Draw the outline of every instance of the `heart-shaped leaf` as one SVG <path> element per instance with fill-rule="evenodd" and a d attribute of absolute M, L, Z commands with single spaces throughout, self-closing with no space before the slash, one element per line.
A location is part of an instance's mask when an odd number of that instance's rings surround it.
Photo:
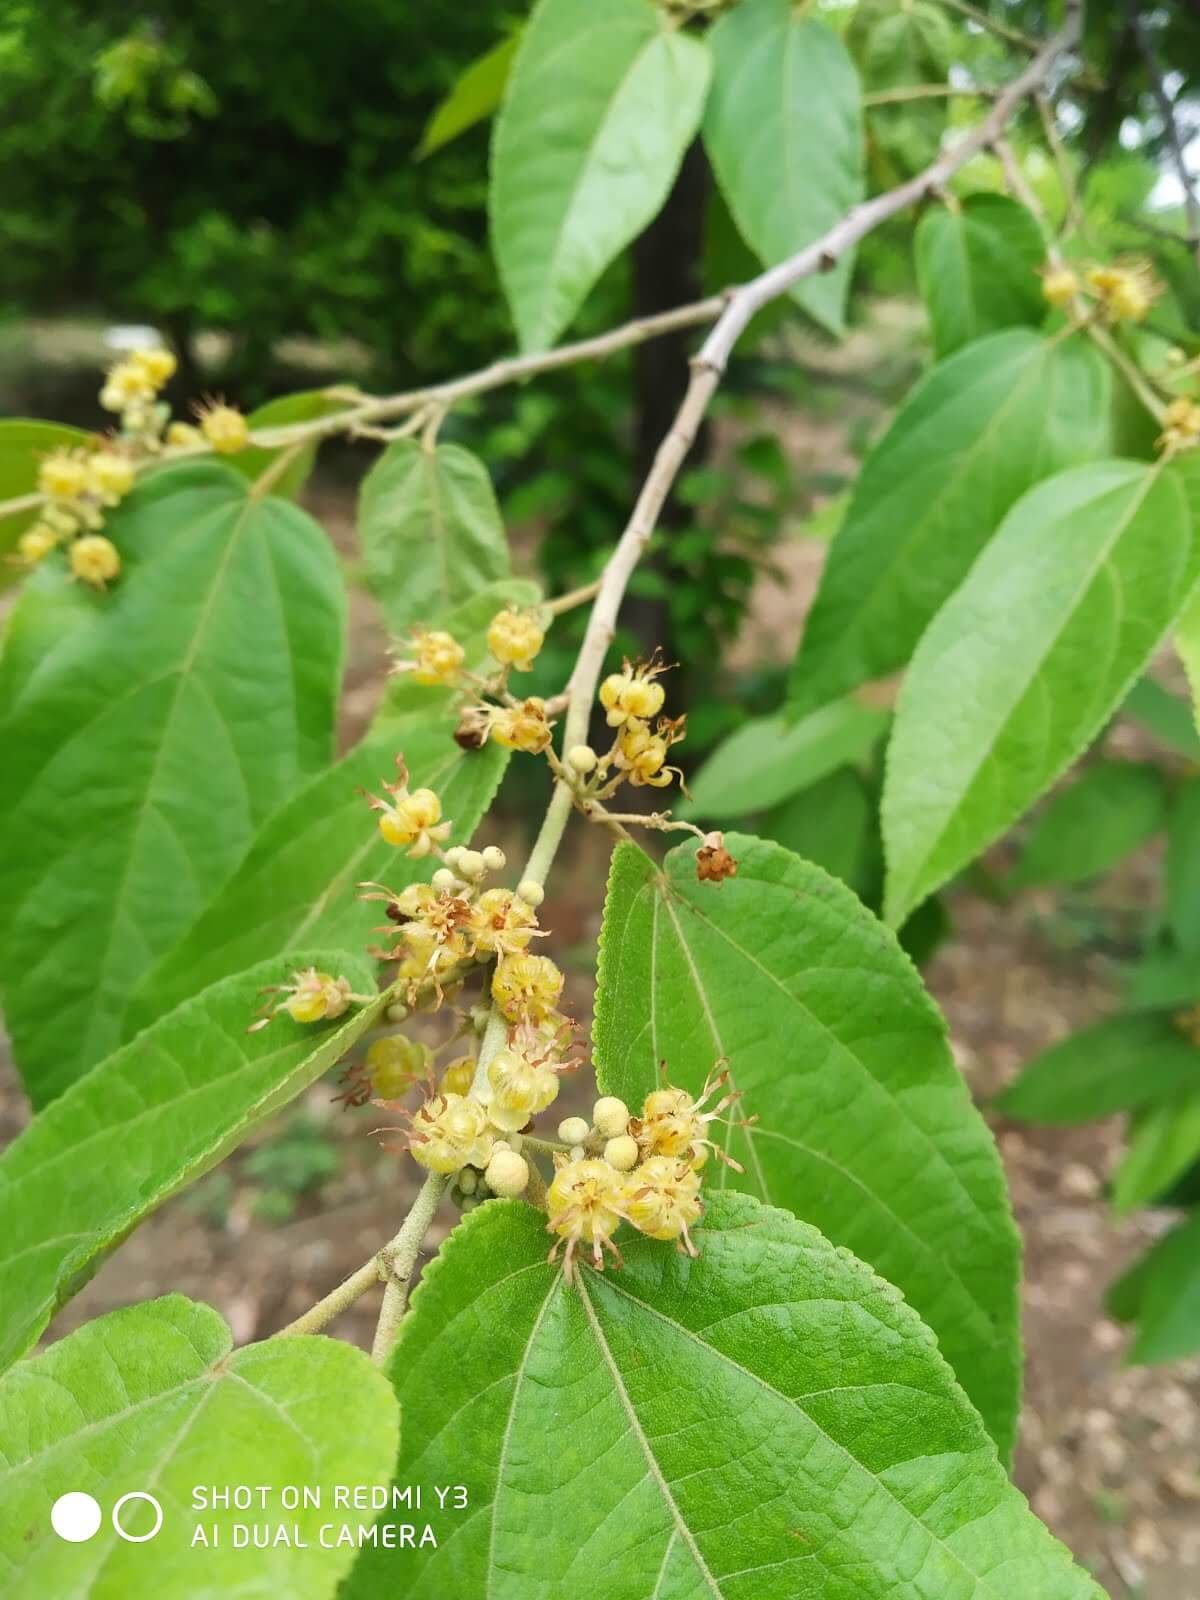
<path fill-rule="evenodd" d="M 810 1220 L 897 1285 L 934 1330 L 944 1353 L 1006 1456 L 1012 1445 L 1018 1393 L 1017 1246 L 996 1146 L 967 1094 L 946 1042 L 944 1023 L 896 941 L 844 886 L 779 846 L 732 834 L 726 844 L 739 863 L 736 876 L 718 885 L 698 882 L 694 845 L 672 850 L 660 871 L 640 849 L 622 844 L 614 855 L 602 935 L 594 1042 L 599 1084 L 636 1108 L 664 1070 L 669 1083 L 696 1091 L 722 1060 L 742 1098 L 720 1138 L 746 1174 L 716 1168 L 709 1185 L 737 1184 Z"/>
<path fill-rule="evenodd" d="M 494 129 L 489 201 L 493 242 L 500 274 L 523 350 L 552 346 L 604 269 L 659 212 L 699 123 L 710 72 L 710 55 L 703 43 L 678 29 L 665 12 L 643 0 L 606 0 L 601 11 L 589 0 L 539 0 L 526 26 Z"/>
<path fill-rule="evenodd" d="M 116 1045 L 128 996 L 155 959 L 173 944 L 238 862 L 261 823 L 299 781 L 329 761 L 341 660 L 344 595 L 334 554 L 322 531 L 298 509 L 277 499 L 254 499 L 243 480 L 222 465 L 204 463 L 167 468 L 139 486 L 107 524 L 125 565 L 110 593 L 89 596 L 89 617 L 69 628 L 32 674 L 17 674 L 15 699 L 3 708 L 0 798 L 6 817 L 6 847 L 0 869 L 0 901 L 5 921 L 4 998 L 17 1061 L 35 1105 L 43 1105 Z M 19 609 L 43 605 L 43 590 L 23 596 Z"/>
<path fill-rule="evenodd" d="M 713 83 L 704 119 L 704 141 L 720 188 L 741 235 L 766 266 L 773 266 L 824 236 L 862 197 L 864 185 L 860 88 L 855 67 L 839 37 L 821 20 L 804 15 L 787 0 L 743 0 L 712 29 Z M 793 290 L 794 297 L 821 325 L 840 333 L 853 257 L 848 252 L 826 272 L 803 279 Z"/>
<path fill-rule="evenodd" d="M 389 1385 L 362 1353 L 342 1342 L 302 1336 L 233 1350 L 230 1331 L 215 1309 L 171 1296 L 101 1316 L 0 1379 L 0 1435 L 4 1440 L 0 1549 L 8 1600 L 77 1596 L 105 1600 L 152 1594 L 159 1600 L 223 1600 L 229 1596 L 329 1600 L 354 1557 L 354 1542 L 336 1542 L 343 1524 L 354 1528 L 364 1514 L 333 1510 L 337 1486 L 383 1486 L 392 1470 L 399 1430 L 396 1404 Z M 72 1543 L 51 1530 L 50 1509 L 64 1493 L 82 1493 L 99 1503 L 102 1519 L 96 1536 Z M 196 1509 L 193 1495 L 232 1484 L 253 1485 L 256 1509 Z M 234 1543 L 237 1525 L 267 1527 L 269 1543 Z M 284 1499 L 292 1489 L 301 1490 L 296 1505 Z M 136 1497 L 117 1510 L 118 1499 L 131 1492 Z M 142 1497 L 148 1493 L 159 1503 L 160 1514 Z M 117 1536 L 113 1515 L 129 1538 Z"/>
<path fill-rule="evenodd" d="M 453 1594 L 504 1600 L 553 1600 L 599 1586 L 607 1600 L 795 1600 L 798 1595 L 880 1600 L 916 1595 L 961 1600 L 1103 1600 L 1102 1593 L 1028 1510 L 926 1328 L 893 1289 L 811 1227 L 745 1196 L 717 1193 L 697 1234 L 700 1256 L 693 1262 L 662 1242 L 632 1237 L 623 1269 L 599 1274 L 585 1266 L 575 1288 L 545 1261 L 546 1234 L 540 1214 L 516 1202 L 490 1201 L 461 1223 L 419 1286 L 390 1367 L 405 1418 L 398 1482 L 461 1483 L 470 1509 L 440 1511 L 432 1521 L 439 1545 L 399 1559 L 367 1549 L 349 1579 L 346 1600 L 428 1600 Z"/>

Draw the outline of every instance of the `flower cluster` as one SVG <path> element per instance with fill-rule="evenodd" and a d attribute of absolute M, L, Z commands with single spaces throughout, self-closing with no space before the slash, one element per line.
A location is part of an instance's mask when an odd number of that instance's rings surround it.
<path fill-rule="evenodd" d="M 656 651 L 649 661 L 624 662 L 622 671 L 605 677 L 598 694 L 609 726 L 616 730 L 613 745 L 603 756 L 585 744 L 574 747 L 566 753 L 566 764 L 583 798 L 604 801 L 628 780 L 634 787 L 667 787 L 675 777 L 683 784 L 682 771 L 666 763 L 669 750 L 686 736 L 686 717 L 671 718 L 660 716 L 666 693 L 658 680 L 667 669 Z"/>
<path fill-rule="evenodd" d="M 16 559 L 27 569 L 36 566 L 64 543 L 72 576 L 102 590 L 121 573 L 121 559 L 117 547 L 102 530 L 106 514 L 133 489 L 139 464 L 162 451 L 163 445 L 186 446 L 206 443 L 219 452 L 239 451 L 249 441 L 246 419 L 232 407 L 212 402 L 199 410 L 200 427 L 170 421 L 170 409 L 160 392 L 176 371 L 175 355 L 160 346 L 136 350 L 109 369 L 99 396 L 101 406 L 119 419 L 115 435 L 96 439 L 83 447 L 56 449 L 41 461 L 37 488 L 43 500 L 38 517 L 19 539 Z"/>
<path fill-rule="evenodd" d="M 36 566 L 62 542 L 67 546 L 68 563 L 74 576 L 101 589 L 120 572 L 120 559 L 114 544 L 100 532 L 106 510 L 117 505 L 133 486 L 136 472 L 135 461 L 120 446 L 103 444 L 96 448 L 62 448 L 49 453 L 40 464 L 37 487 L 44 498 L 38 519 L 22 535 L 18 544 L 18 560 L 27 567 Z"/>
<path fill-rule="evenodd" d="M 591 1127 L 581 1117 L 560 1123 L 559 1135 L 571 1148 L 555 1157 L 556 1171 L 547 1193 L 547 1231 L 556 1236 L 549 1258 L 553 1261 L 564 1243 L 563 1269 L 569 1279 L 575 1270 L 575 1254 L 581 1246 L 589 1247 L 593 1265 L 602 1270 L 605 1249 L 620 1263 L 622 1257 L 613 1237 L 622 1220 L 653 1239 L 674 1240 L 681 1253 L 698 1253 L 689 1231 L 702 1215 L 701 1171 L 711 1152 L 741 1171 L 709 1134 L 709 1128 L 739 1098 L 734 1090 L 722 1094 L 710 1108 L 709 1101 L 729 1082 L 726 1072 L 712 1075 L 697 1098 L 684 1090 L 666 1086 L 647 1095 L 640 1116 L 632 1117 L 623 1101 L 605 1096 L 595 1103 Z"/>

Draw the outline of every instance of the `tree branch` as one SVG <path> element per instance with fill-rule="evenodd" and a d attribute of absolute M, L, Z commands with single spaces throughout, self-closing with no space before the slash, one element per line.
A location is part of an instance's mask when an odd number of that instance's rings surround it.
<path fill-rule="evenodd" d="M 737 341 L 754 315 L 805 277 L 832 269 L 841 255 L 881 223 L 931 192 L 938 192 L 967 161 L 997 141 L 1018 104 L 1046 81 L 1059 58 L 1079 40 L 1084 0 L 1067 0 L 1063 26 L 1000 94 L 987 117 L 920 174 L 904 184 L 858 206 L 815 243 L 729 293 L 717 320 L 692 363 L 692 377 L 673 424 L 661 443 L 628 522 L 606 566 L 567 691 L 569 697 L 562 742 L 564 752 L 586 740 L 591 708 L 626 586 L 654 530 L 658 515 L 682 466 Z M 525 873 L 542 884 L 550 867 L 572 808 L 573 793 L 566 781 L 558 780 Z M 506 1036 L 505 1018 L 493 1008 L 479 1051 L 474 1088 L 486 1087 L 486 1067 Z"/>

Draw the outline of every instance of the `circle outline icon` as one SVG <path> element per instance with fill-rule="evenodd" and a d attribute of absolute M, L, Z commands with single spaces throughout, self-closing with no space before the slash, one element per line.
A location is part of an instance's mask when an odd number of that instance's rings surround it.
<path fill-rule="evenodd" d="M 103 1511 L 95 1497 L 84 1491 L 69 1491 L 59 1496 L 52 1505 L 50 1515 L 51 1526 L 56 1535 L 65 1542 L 76 1543 L 86 1542 L 95 1536 L 103 1523 Z"/>
<path fill-rule="evenodd" d="M 110 1517 L 114 1530 L 121 1539 L 127 1542 L 138 1543 L 146 1542 L 154 1538 L 160 1531 L 163 1523 L 163 1510 L 161 1504 L 153 1495 L 143 1491 L 129 1491 L 118 1498 L 111 1510 Z M 118 1514 L 123 1506 L 129 1501 L 144 1501 L 153 1506 L 156 1514 L 156 1521 L 150 1532 L 139 1535 L 129 1534 L 122 1528 L 118 1519 Z"/>

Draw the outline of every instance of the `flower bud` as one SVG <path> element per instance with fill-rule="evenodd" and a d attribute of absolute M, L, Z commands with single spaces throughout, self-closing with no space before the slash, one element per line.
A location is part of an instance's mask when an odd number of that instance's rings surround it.
<path fill-rule="evenodd" d="M 607 1140 L 604 1150 L 604 1159 L 620 1172 L 629 1172 L 637 1165 L 640 1153 L 637 1141 L 626 1133 Z"/>
<path fill-rule="evenodd" d="M 584 1144 L 590 1131 L 589 1125 L 584 1118 L 576 1116 L 564 1119 L 559 1125 L 557 1131 L 558 1138 L 566 1144 L 571 1146 Z"/>
<path fill-rule="evenodd" d="M 516 891 L 518 898 L 533 908 L 540 906 L 544 899 L 545 892 L 541 884 L 535 880 L 527 878 L 520 882 Z"/>
<path fill-rule="evenodd" d="M 485 875 L 486 867 L 481 853 L 470 849 L 461 849 L 458 856 L 457 869 L 463 877 L 471 882 L 477 882 Z"/>
<path fill-rule="evenodd" d="M 502 871 L 507 863 L 504 851 L 495 845 L 484 848 L 482 855 L 485 868 L 488 872 L 495 872 Z"/>
<path fill-rule="evenodd" d="M 452 893 L 459 887 L 459 881 L 454 872 L 445 867 L 438 869 L 433 875 L 431 881 L 432 887 L 440 893 Z"/>
<path fill-rule="evenodd" d="M 569 766 L 582 775 L 590 774 L 597 767 L 598 759 L 596 752 L 589 746 L 585 744 L 580 744 L 572 747 L 567 753 L 566 759 Z"/>
<path fill-rule="evenodd" d="M 621 1099 L 614 1097 L 602 1097 L 595 1102 L 593 1109 L 593 1125 L 607 1140 L 626 1134 L 630 1117 L 628 1107 Z"/>
<path fill-rule="evenodd" d="M 485 1173 L 485 1180 L 495 1195 L 506 1197 L 516 1197 L 524 1192 L 529 1183 L 530 1171 L 528 1164 L 523 1157 L 511 1151 L 498 1151 L 493 1154 Z"/>

